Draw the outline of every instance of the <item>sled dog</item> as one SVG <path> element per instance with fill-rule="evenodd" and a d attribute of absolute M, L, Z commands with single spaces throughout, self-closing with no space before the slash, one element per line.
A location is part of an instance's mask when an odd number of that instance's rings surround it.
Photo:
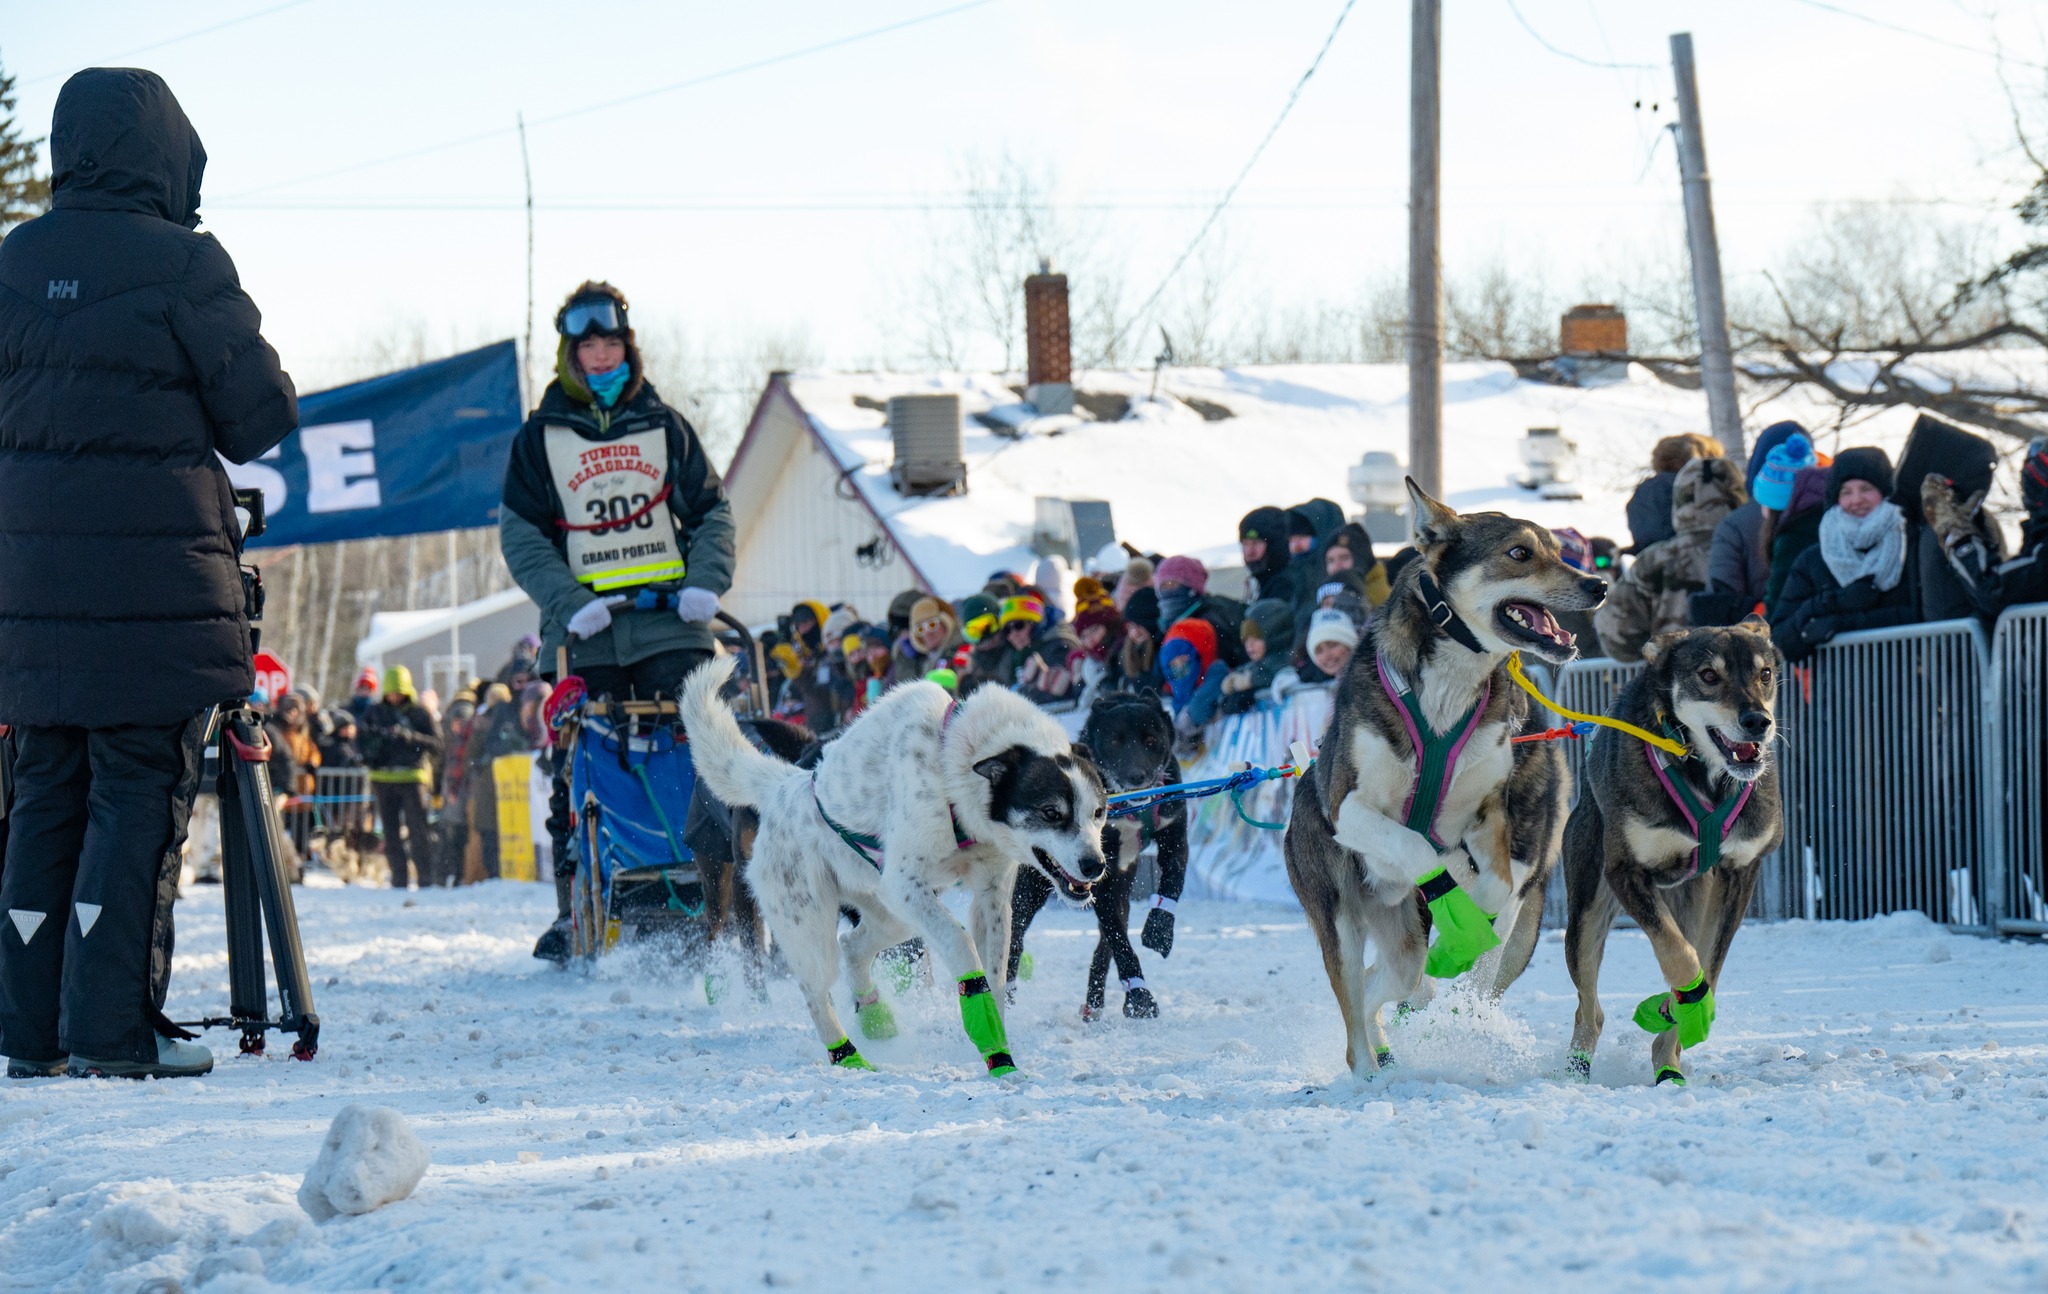
<path fill-rule="evenodd" d="M 1635 1021 L 1654 1034 L 1651 1052 L 1657 1082 L 1684 1082 L 1680 1053 L 1706 1040 L 1715 1012 L 1713 991 L 1755 888 L 1760 858 L 1778 846 L 1784 833 L 1778 771 L 1771 755 L 1779 666 L 1766 623 L 1753 615 L 1736 626 L 1666 633 L 1645 646 L 1645 667 L 1619 697 L 1610 715 L 1685 744 L 1690 754 L 1679 758 L 1627 733 L 1602 729 L 1587 755 L 1585 793 L 1571 814 L 1563 840 L 1567 894 L 1566 961 L 1579 997 L 1569 1063 L 1585 1078 L 1605 1020 L 1596 994 L 1605 941 L 1617 911 L 1626 911 L 1648 936 L 1669 991 L 1656 993 L 1636 1008 Z"/>
<path fill-rule="evenodd" d="M 1164 958 L 1171 954 L 1176 907 L 1184 885 L 1188 858 L 1187 803 L 1179 800 L 1111 820 L 1103 838 L 1106 866 L 1104 878 L 1093 887 L 1098 939 L 1088 974 L 1082 1017 L 1092 1021 L 1104 1011 L 1107 971 L 1113 959 L 1124 993 L 1123 1014 L 1134 1019 L 1157 1018 L 1158 1008 L 1128 934 L 1129 901 L 1142 850 L 1155 847 L 1160 881 L 1145 920 L 1141 941 Z M 1174 729 L 1155 692 L 1111 693 L 1096 698 L 1080 735 L 1111 791 L 1120 793 L 1180 783 L 1180 767 L 1173 755 Z M 1034 869 L 1019 869 L 1012 901 L 1008 975 L 1015 982 L 1026 930 L 1052 894 L 1052 885 Z"/>
<path fill-rule="evenodd" d="M 1103 783 L 1086 751 L 1074 748 L 1057 721 L 1009 691 L 986 687 L 957 703 L 938 685 L 920 681 L 895 687 L 825 747 L 814 771 L 804 771 L 754 748 L 718 694 L 734 664 L 723 656 L 696 671 L 686 683 L 681 710 L 698 772 L 722 801 L 758 809 L 760 824 L 745 875 L 776 943 L 799 982 L 821 1041 L 837 1065 L 871 1069 L 846 1034 L 830 996 L 842 951 L 838 928 L 842 906 L 862 917 L 844 940 L 844 962 L 865 1037 L 890 1037 L 896 1028 L 874 985 L 874 955 L 918 935 L 958 984 L 963 1023 L 992 1075 L 1015 1072 L 998 1008 L 1009 935 L 1009 900 L 1018 866 L 1032 866 L 1069 899 L 1083 902 L 1106 871 L 1101 838 L 1106 813 Z M 969 934 L 942 904 L 941 894 L 958 881 L 970 891 Z"/>
<path fill-rule="evenodd" d="M 1526 964 L 1540 918 L 1539 851 L 1551 857 L 1569 785 L 1556 755 L 1532 755 L 1518 761 L 1510 739 L 1529 723 L 1531 702 L 1506 673 L 1511 651 L 1560 664 L 1576 655 L 1576 638 L 1558 624 L 1554 611 L 1592 609 L 1605 597 L 1606 584 L 1567 567 L 1547 529 L 1498 513 L 1459 515 L 1410 482 L 1416 557 L 1405 568 L 1338 687 L 1332 719 L 1311 772 L 1298 782 L 1284 846 L 1289 878 L 1317 937 L 1347 1030 L 1347 1065 L 1364 1079 L 1392 1058 L 1379 1017 L 1383 1006 L 1416 990 L 1422 971 L 1442 979 L 1459 975 L 1500 942 L 1496 927 L 1513 935 L 1497 984 L 1503 988 Z M 1517 833 L 1517 816 L 1533 824 Z"/>

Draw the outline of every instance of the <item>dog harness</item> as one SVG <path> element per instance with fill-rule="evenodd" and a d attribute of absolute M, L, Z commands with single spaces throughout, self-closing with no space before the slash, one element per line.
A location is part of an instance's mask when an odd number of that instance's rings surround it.
<path fill-rule="evenodd" d="M 1671 770 L 1676 761 L 1659 749 L 1645 742 L 1643 746 L 1653 771 L 1671 799 L 1686 820 L 1697 841 L 1687 873 L 1664 888 L 1683 883 L 1711 870 L 1720 860 L 1725 840 L 1751 797 L 1754 784 L 1745 782 L 1729 797 L 1710 809 L 1691 785 L 1681 769 L 1674 774 Z M 1668 723 L 1661 724 L 1667 736 L 1676 739 Z"/>
<path fill-rule="evenodd" d="M 1491 678 L 1487 678 L 1476 704 L 1445 733 L 1439 734 L 1428 723 L 1421 703 L 1397 668 L 1381 653 L 1375 653 L 1376 672 L 1384 692 L 1394 701 L 1415 752 L 1416 773 L 1403 809 L 1404 826 L 1424 836 L 1440 854 L 1448 847 L 1435 834 L 1443 797 L 1453 780 L 1459 757 L 1477 727 L 1490 698 Z"/>
<path fill-rule="evenodd" d="M 820 818 L 860 857 L 879 873 L 883 870 L 883 843 L 879 837 L 854 831 L 835 820 L 824 808 L 817 790 L 817 775 L 814 770 L 811 780 L 811 794 Z M 961 828 L 956 809 L 949 803 L 949 817 L 957 848 L 964 850 L 979 843 Z M 950 702 L 942 720 L 942 736 L 947 729 L 960 703 L 956 700 Z"/>

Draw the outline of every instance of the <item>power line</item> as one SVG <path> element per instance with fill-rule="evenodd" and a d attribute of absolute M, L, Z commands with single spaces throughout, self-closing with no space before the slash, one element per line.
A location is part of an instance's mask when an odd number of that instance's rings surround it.
<path fill-rule="evenodd" d="M 968 0 L 964 3 L 826 41 L 597 103 L 574 108 L 528 123 L 529 129 L 550 125 L 592 113 L 706 84 L 833 50 L 955 15 L 990 4 L 996 0 Z M 228 196 L 232 200 L 434 154 L 481 141 L 516 133 L 516 127 L 502 127 L 338 168 L 263 185 Z"/>
<path fill-rule="evenodd" d="M 565 198 L 553 200 L 536 198 L 533 209 L 540 212 L 748 214 L 881 213 L 977 210 L 984 205 L 972 199 L 766 200 Z M 349 198 L 208 204 L 211 211 L 317 214 L 375 212 L 395 213 L 514 212 L 525 210 L 524 199 L 515 197 L 455 198 Z M 1906 206 L 1951 207 L 1972 210 L 1997 210 L 2009 205 L 2005 197 L 1971 200 L 1949 197 L 1912 198 L 1889 195 L 1794 195 L 1790 196 L 1716 199 L 1725 205 L 1779 207 L 1819 203 L 1867 201 Z M 1646 199 L 1606 192 L 1619 186 L 1609 186 L 1578 197 L 1554 198 L 1520 196 L 1460 199 L 1460 208 L 1482 207 L 1551 208 L 1676 205 L 1677 197 Z M 1406 198 L 1238 201 L 1232 204 L 1236 211 L 1299 212 L 1389 210 L 1406 209 Z M 1211 201 L 1169 201 L 1075 200 L 1024 204 L 1037 211 L 1148 212 L 1211 211 Z"/>
<path fill-rule="evenodd" d="M 1594 68 L 1614 70 L 1655 71 L 1660 70 L 1657 65 L 1593 60 L 1556 46 L 1543 36 L 1527 21 L 1514 0 L 1505 0 L 1506 5 L 1524 31 L 1541 46 L 1553 54 L 1573 62 Z"/>
<path fill-rule="evenodd" d="M 288 0 L 280 4 L 123 52 L 97 61 L 95 65 L 103 66 L 261 18 L 310 2 L 310 0 Z M 32 85 L 68 75 L 68 71 L 54 71 L 21 81 L 22 86 Z"/>
<path fill-rule="evenodd" d="M 1142 305 L 1105 342 L 1102 352 L 1087 367 L 1098 367 L 1119 344 L 1133 325 L 1144 318 L 1213 227 L 1289 115 L 1326 55 L 1357 0 L 1345 0 L 1345 4 L 1308 67 L 1298 79 L 1278 115 L 1224 193 L 1214 205 L 1205 221 Z"/>
<path fill-rule="evenodd" d="M 1971 53 L 2035 70 L 2048 71 L 2048 65 L 2010 56 L 1997 49 L 1972 45 L 1901 25 L 1822 0 L 1797 0 L 1809 7 L 1852 19 L 1874 27 L 1913 37 L 1958 51 Z"/>

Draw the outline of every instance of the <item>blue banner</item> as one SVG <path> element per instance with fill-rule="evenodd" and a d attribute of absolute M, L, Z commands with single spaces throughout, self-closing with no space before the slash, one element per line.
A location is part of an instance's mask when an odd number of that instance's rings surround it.
<path fill-rule="evenodd" d="M 524 419 L 515 344 L 508 340 L 457 356 L 299 398 L 301 425 L 282 444 L 251 464 L 227 467 L 236 487 L 263 489 L 269 529 L 251 548 L 425 533 L 495 525 L 512 437 Z"/>

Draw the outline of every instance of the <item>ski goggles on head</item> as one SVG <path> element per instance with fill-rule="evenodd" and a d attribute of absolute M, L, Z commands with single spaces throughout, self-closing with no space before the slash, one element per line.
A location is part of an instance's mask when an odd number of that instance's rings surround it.
<path fill-rule="evenodd" d="M 562 309 L 557 317 L 557 329 L 560 334 L 573 340 L 579 340 L 592 333 L 603 335 L 622 335 L 628 327 L 624 309 L 613 299 L 602 297 L 590 297 L 573 301 Z"/>
<path fill-rule="evenodd" d="M 993 614 L 984 614 L 967 621 L 962 628 L 963 636 L 970 642 L 978 642 L 996 628 L 997 616 Z"/>

